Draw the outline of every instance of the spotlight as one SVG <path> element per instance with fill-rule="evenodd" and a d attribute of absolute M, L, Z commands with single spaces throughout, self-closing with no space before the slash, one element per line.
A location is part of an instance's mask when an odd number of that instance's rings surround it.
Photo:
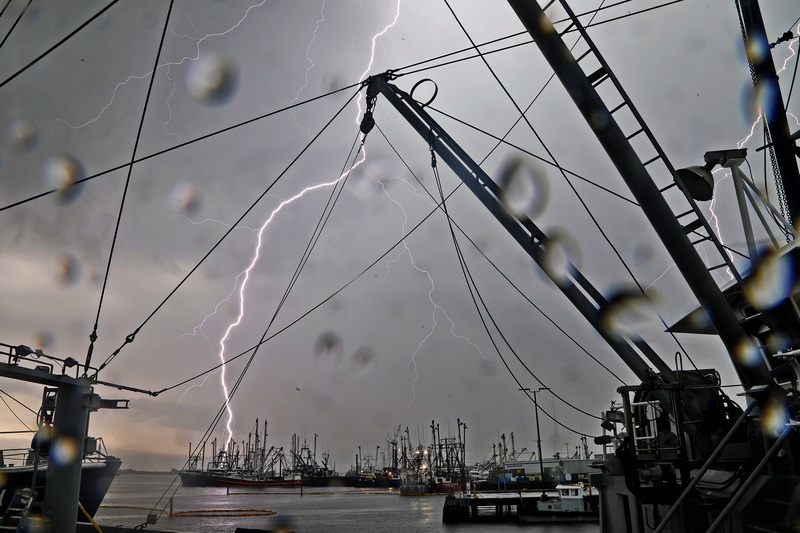
<path fill-rule="evenodd" d="M 698 201 L 706 201 L 711 200 L 713 196 L 714 182 L 710 169 L 714 167 L 714 163 L 703 166 L 692 166 L 680 169 L 676 171 L 678 177 L 684 185 L 692 198 Z"/>

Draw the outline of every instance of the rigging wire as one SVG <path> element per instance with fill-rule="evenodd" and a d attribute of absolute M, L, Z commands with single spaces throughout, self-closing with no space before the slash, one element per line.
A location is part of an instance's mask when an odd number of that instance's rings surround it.
<path fill-rule="evenodd" d="M 10 4 L 12 0 L 6 0 L 6 2 L 2 9 L 1 11 L 0 9 L 0 18 L 1 18 Z"/>
<path fill-rule="evenodd" d="M 28 0 L 27 4 L 24 7 L 11 27 L 6 35 L 0 43 L 0 49 L 4 45 L 7 40 L 31 4 L 33 0 Z M 5 8 L 2 10 L 5 11 Z M 6 6 L 7 7 L 8 3 Z"/>
<path fill-rule="evenodd" d="M 501 145 L 506 145 L 520 152 L 530 156 L 544 164 L 557 168 L 570 175 L 632 205 L 639 207 L 637 202 L 614 191 L 598 183 L 565 168 L 561 167 L 557 164 L 530 151 L 506 140 L 506 138 L 521 119 L 520 116 L 503 137 L 499 137 L 483 129 L 469 123 L 439 109 L 430 105 L 426 107 L 454 121 L 470 128 L 499 142 L 495 146 L 479 164 L 480 165 Z M 535 98 L 524 112 L 527 113 L 531 106 L 535 102 Z"/>
<path fill-rule="evenodd" d="M 0 390 L 0 394 L 3 394 L 7 396 L 12 400 L 35 415 L 38 415 L 37 411 L 34 410 L 10 394 L 3 390 Z"/>
<path fill-rule="evenodd" d="M 444 195 L 433 146 L 433 132 L 431 129 L 429 144 L 429 149 L 431 153 L 431 163 L 441 202 L 442 210 L 448 222 L 448 226 L 462 273 L 473 303 L 488 336 L 497 353 L 514 380 L 521 388 L 525 388 L 507 363 L 495 341 L 480 311 L 480 307 L 475 297 L 477 295 L 485 312 L 500 336 L 519 362 L 538 383 L 547 388 L 544 384 L 521 359 L 499 327 L 479 290 L 460 247 L 446 203 L 444 199 Z M 592 418 L 599 419 L 599 417 L 591 414 L 566 401 L 550 389 L 554 396 L 570 407 Z"/>
<path fill-rule="evenodd" d="M 50 53 L 56 49 L 79 32 L 93 21 L 99 17 L 114 5 L 120 1 L 118 0 L 112 0 L 109 4 L 82 24 L 61 40 L 34 59 L 29 62 L 22 68 L 12 75 L 0 83 L 0 88 L 1 88 L 31 67 Z"/>
<path fill-rule="evenodd" d="M 250 119 L 159 151 L 129 163 L 122 164 L 70 183 L 70 187 L 75 186 L 129 166 L 131 164 L 136 164 L 165 154 L 184 147 L 268 117 L 306 104 L 361 85 L 360 81 L 329 92 Z M 0 84 L 1 87 L 61 44 L 119 1 L 114 0 L 107 6 L 49 50 L 34 60 L 23 69 Z M 58 192 L 58 189 L 52 189 L 0 207 L 0 212 Z M 427 60 L 389 71 L 398 77 L 451 64 L 447 63 L 428 67 L 419 70 L 400 74 L 394 74 L 409 67 L 426 63 L 433 60 Z M 504 37 L 479 45 L 479 47 L 513 37 L 522 35 L 527 32 L 519 32 L 508 36 Z M 484 55 L 506 50 L 524 44 L 529 44 L 533 41 L 527 41 L 523 43 L 485 53 Z M 438 57 L 445 57 L 474 49 L 472 46 L 458 51 L 449 53 Z M 619 18 L 623 18 L 650 10 L 650 9 L 634 12 Z M 469 57 L 460 59 L 455 62 L 478 58 L 477 54 Z M 613 7 L 633 0 L 625 0 L 606 7 Z M 662 7 L 685 0 L 676 0 L 656 7 Z M 582 16 L 594 11 L 589 11 L 577 16 Z M 598 24 L 592 24 L 585 27 L 592 27 Z M 615 18 L 608 21 L 619 20 Z"/>
<path fill-rule="evenodd" d="M 454 219 L 448 216 L 448 219 L 482 256 L 506 281 L 513 288 L 537 311 L 583 352 L 600 366 L 624 385 L 627 385 L 620 377 L 605 365 L 591 353 L 527 296 L 497 265 L 492 259 L 487 256 L 484 252 L 477 244 L 463 229 Z M 428 196 L 432 198 L 433 196 L 422 181 L 418 178 L 406 161 L 402 157 L 383 131 L 376 123 L 378 130 L 391 148 L 420 186 L 424 189 Z M 457 185 L 451 195 L 464 184 L 462 182 Z"/>
<path fill-rule="evenodd" d="M 17 414 L 2 396 L 0 396 L 0 401 L 2 401 L 6 406 L 14 417 L 29 431 L 33 431 Z M 38 413 L 23 403 L 18 400 L 8 393 L 0 389 L 0 393 L 4 394 L 24 408 L 36 415 L 38 415 Z"/>
<path fill-rule="evenodd" d="M 87 353 L 84 371 L 84 377 L 89 369 L 94 348 L 94 344 L 97 338 L 97 330 L 109 277 L 116 244 L 133 169 L 133 162 L 136 157 L 150 98 L 155 79 L 155 74 L 163 47 L 171 14 L 174 4 L 174 0 L 170 0 L 158 49 L 156 54 L 154 67 L 148 88 L 131 157 L 131 163 L 128 167 L 127 175 L 118 213 L 102 287 L 93 330 L 89 336 L 90 342 Z"/>
<path fill-rule="evenodd" d="M 2 401 L 6 406 L 14 417 L 29 431 L 33 431 L 16 413 L 1 395 L 0 397 L 0 401 Z"/>
<path fill-rule="evenodd" d="M 242 214 L 223 235 L 175 287 L 132 333 L 127 336 L 124 343 L 111 354 L 98 369 L 98 372 L 114 359 L 125 346 L 133 341 L 135 336 L 167 302 L 188 279 L 232 232 L 250 211 L 270 192 L 272 188 L 306 152 L 355 98 L 361 90 L 358 90 L 350 97 L 312 139 L 308 142 L 276 178 Z"/>
<path fill-rule="evenodd" d="M 584 28 L 591 28 L 637 15 L 685 1 L 686 0 L 672 0 L 672 1 L 635 12 L 631 12 L 621 16 L 594 23 L 586 24 Z M 480 57 L 481 53 L 477 53 L 473 55 L 402 73 L 403 74 L 396 74 L 398 77 L 427 71 L 436 68 L 450 65 Z M 457 51 L 445 54 L 433 59 L 425 60 L 416 63 L 410 66 L 402 67 L 391 71 L 393 74 L 412 66 L 416 66 L 462 53 L 471 50 L 476 49 L 474 45 Z M 533 43 L 533 40 L 527 40 L 520 43 L 510 45 L 483 53 L 483 55 L 491 55 L 495 53 L 508 50 Z M 527 31 L 522 31 L 481 44 L 477 45 L 478 48 L 504 40 L 524 35 Z M 597 9 L 580 14 L 576 16 L 579 17 L 595 12 Z M 568 18 L 552 22 L 555 25 L 569 20 Z M 563 34 L 572 33 L 578 29 L 569 28 Z M 626 0 L 606 7 L 612 7 L 632 0 Z"/>

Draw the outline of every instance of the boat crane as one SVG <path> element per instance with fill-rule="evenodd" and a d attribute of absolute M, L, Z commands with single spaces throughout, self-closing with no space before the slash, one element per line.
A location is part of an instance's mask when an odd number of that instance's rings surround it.
<path fill-rule="evenodd" d="M 607 423 L 624 422 L 625 435 L 616 454 L 599 465 L 601 473 L 592 477 L 601 494 L 601 528 L 610 532 L 713 531 L 722 525 L 726 531 L 739 532 L 761 520 L 760 531 L 773 531 L 794 524 L 793 508 L 800 507 L 800 443 L 797 436 L 798 356 L 800 352 L 800 310 L 795 300 L 797 291 L 775 306 L 757 309 L 744 298 L 756 270 L 740 273 L 697 205 L 713 197 L 712 167 L 720 165 L 733 173 L 750 258 L 756 267 L 758 257 L 747 205 L 749 199 L 765 228 L 767 224 L 756 203 L 758 192 L 739 168 L 747 156 L 744 149 L 708 151 L 703 166 L 675 169 L 566 0 L 559 0 L 569 19 L 569 28 L 579 30 L 585 51 L 575 58 L 536 0 L 508 0 L 510 4 L 557 75 L 647 217 L 700 304 L 708 322 L 702 329 L 687 320 L 673 326 L 673 331 L 718 334 L 744 388 L 748 408 L 743 409 L 723 392 L 718 372 L 713 369 L 673 369 L 636 333 L 623 337 L 603 326 L 604 315 L 612 304 L 571 264 L 564 276 L 550 276 L 558 288 L 641 381 L 641 385 L 620 387 L 624 418 L 606 419 Z M 420 135 L 434 155 L 443 160 L 538 265 L 547 273 L 546 261 L 553 241 L 525 215 L 508 212 L 501 198 L 501 188 L 424 109 L 430 102 L 420 103 L 410 94 L 393 85 L 394 75 L 391 71 L 367 79 L 367 109 L 361 127 L 365 135 L 374 125 L 373 110 L 377 97 L 381 94 Z M 781 103 L 767 110 L 766 124 L 790 218 L 780 229 L 789 240 L 797 237 L 790 220 L 800 220 L 800 184 L 794 144 Z M 740 0 L 745 37 L 768 49 L 757 0 Z M 768 52 L 759 58 L 750 58 L 756 85 L 769 87 L 778 103 L 782 102 L 771 57 Z M 796 262 L 798 250 L 791 245 L 780 247 L 772 237 L 775 250 L 764 260 Z M 727 268 L 734 277 L 733 285 L 721 291 L 710 274 L 714 268 Z M 711 243 L 717 262 L 709 269 L 695 249 L 702 242 Z M 776 434 L 765 423 L 771 409 L 785 416 Z M 778 332 L 790 341 L 777 349 L 768 339 Z M 622 114 L 635 128 L 625 132 L 616 119 Z M 766 205 L 773 219 L 781 220 L 780 213 Z M 604 97 L 596 89 L 603 83 Z"/>

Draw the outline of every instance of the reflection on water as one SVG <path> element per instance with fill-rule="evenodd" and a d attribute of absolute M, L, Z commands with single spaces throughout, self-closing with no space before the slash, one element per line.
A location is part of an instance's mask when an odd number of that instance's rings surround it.
<path fill-rule="evenodd" d="M 194 532 L 233 532 L 237 527 L 324 533 L 389 531 L 396 532 L 438 532 L 462 530 L 489 532 L 511 531 L 521 529 L 538 533 L 598 533 L 598 525 L 574 524 L 540 525 L 521 525 L 514 523 L 492 523 L 444 525 L 441 520 L 444 496 L 402 497 L 395 492 L 363 491 L 347 488 L 304 488 L 302 497 L 300 489 L 273 489 L 261 491 L 231 489 L 231 495 L 223 488 L 192 487 L 179 489 L 173 500 L 173 511 L 214 510 L 241 511 L 242 516 L 169 517 L 165 513 L 155 525 L 150 525 L 147 530 L 162 530 Z M 95 518 L 102 525 L 136 526 L 144 523 L 147 515 L 174 479 L 172 475 L 124 474 L 116 478 Z M 275 510 L 275 515 L 257 516 L 259 510 Z M 155 512 L 168 508 L 166 497 Z"/>

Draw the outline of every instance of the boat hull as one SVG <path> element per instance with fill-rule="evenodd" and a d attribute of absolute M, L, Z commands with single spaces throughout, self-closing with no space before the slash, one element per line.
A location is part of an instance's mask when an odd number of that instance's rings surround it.
<path fill-rule="evenodd" d="M 121 459 L 113 456 L 106 456 L 103 461 L 84 461 L 81 472 L 81 481 L 79 495 L 79 501 L 89 515 L 93 517 L 96 513 L 113 481 L 122 463 Z M 0 506 L 4 510 L 9 506 L 16 490 L 29 487 L 33 478 L 33 465 L 24 465 L 20 466 L 7 466 L 0 469 L 0 490 L 3 494 Z M 44 502 L 47 471 L 47 465 L 43 464 L 37 469 L 36 480 L 36 502 Z M 77 512 L 78 520 L 85 520 L 83 513 Z"/>
<path fill-rule="evenodd" d="M 255 487 L 259 488 L 272 487 L 302 487 L 302 479 L 252 479 L 232 477 L 222 476 L 218 476 L 216 479 L 217 486 L 228 487 Z"/>
<path fill-rule="evenodd" d="M 185 471 L 180 473 L 180 477 L 182 485 L 188 487 L 210 487 L 219 486 L 216 476 L 207 472 L 197 472 Z"/>

